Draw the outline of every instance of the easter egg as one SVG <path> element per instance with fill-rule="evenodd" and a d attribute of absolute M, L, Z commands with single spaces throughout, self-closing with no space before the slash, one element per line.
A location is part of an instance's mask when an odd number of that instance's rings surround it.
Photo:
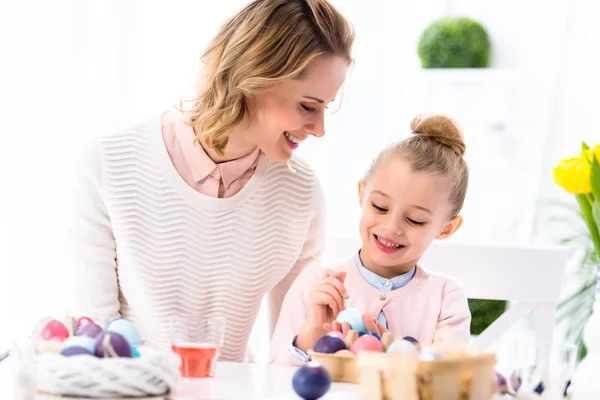
<path fill-rule="evenodd" d="M 45 324 L 40 332 L 40 338 L 44 340 L 63 340 L 69 337 L 69 333 L 67 329 L 63 323 L 55 319 L 52 319 Z"/>
<path fill-rule="evenodd" d="M 86 336 L 70 336 L 64 343 L 64 348 L 71 347 L 78 347 L 83 348 L 87 350 L 91 353 L 95 353 L 95 349 L 96 339 Z"/>
<path fill-rule="evenodd" d="M 131 350 L 132 356 L 133 358 L 137 358 L 141 357 L 141 353 L 140 352 L 135 346 L 131 346 Z"/>
<path fill-rule="evenodd" d="M 415 347 L 418 351 L 420 348 L 420 344 L 418 341 L 418 340 L 411 336 L 406 336 L 402 339 L 411 342 Z"/>
<path fill-rule="evenodd" d="M 320 353 L 327 353 L 329 354 L 334 353 L 340 350 L 347 349 L 346 345 L 342 339 L 333 336 L 325 335 L 318 340 L 315 345 L 313 351 Z"/>
<path fill-rule="evenodd" d="M 41 333 L 46 324 L 54 318 L 50 317 L 43 317 L 36 322 L 32 331 L 32 338 L 36 340 L 41 338 Z"/>
<path fill-rule="evenodd" d="M 363 312 L 356 308 L 348 308 L 343 310 L 338 314 L 337 321 L 341 324 L 344 322 L 348 322 L 352 330 L 356 331 L 360 333 L 366 331 L 363 318 L 362 316 Z"/>
<path fill-rule="evenodd" d="M 417 356 L 418 352 L 414 345 L 410 342 L 403 339 L 395 341 L 388 347 L 386 353 L 390 353 L 411 354 Z"/>
<path fill-rule="evenodd" d="M 124 337 L 117 333 L 108 331 L 102 333 L 96 338 L 95 353 L 97 357 L 105 358 L 126 357 L 131 357 L 132 355 L 131 346 Z"/>
<path fill-rule="evenodd" d="M 60 353 L 60 355 L 67 357 L 77 356 L 84 355 L 92 356 L 94 354 L 85 348 L 74 346 L 71 347 L 67 347 L 63 349 Z"/>
<path fill-rule="evenodd" d="M 310 362 L 297 370 L 293 377 L 292 383 L 294 391 L 302 398 L 308 400 L 318 399 L 327 393 L 331 385 L 331 377 L 327 370 L 319 364 L 314 362 Z"/>
<path fill-rule="evenodd" d="M 336 331 L 332 331 L 327 334 L 327 336 L 331 336 L 339 338 L 342 340 L 345 340 L 345 336 L 342 332 Z"/>
<path fill-rule="evenodd" d="M 508 388 L 507 381 L 504 376 L 497 371 L 495 371 L 495 392 L 500 394 L 503 395 L 508 393 Z"/>
<path fill-rule="evenodd" d="M 102 332 L 103 332 L 102 328 L 98 325 L 92 322 L 93 323 L 87 323 L 80 326 L 77 330 L 75 334 L 75 336 L 86 336 L 91 338 L 95 338 Z"/>
<path fill-rule="evenodd" d="M 361 352 L 365 351 L 382 352 L 383 348 L 379 340 L 373 336 L 369 335 L 363 335 L 356 340 L 352 345 L 350 349 L 351 352 L 357 355 Z"/>
<path fill-rule="evenodd" d="M 380 341 L 381 341 L 381 337 L 377 334 L 369 331 L 359 332 L 359 337 L 365 335 L 371 335 L 375 337 Z"/>
<path fill-rule="evenodd" d="M 77 328 L 81 327 L 83 325 L 91 323 L 95 323 L 91 318 L 84 316 L 82 316 L 76 319 L 76 324 Z"/>
<path fill-rule="evenodd" d="M 141 336 L 135 327 L 132 323 L 124 319 L 117 319 L 110 323 L 106 331 L 117 333 L 124 337 L 131 345 L 136 346 L 142 344 Z"/>

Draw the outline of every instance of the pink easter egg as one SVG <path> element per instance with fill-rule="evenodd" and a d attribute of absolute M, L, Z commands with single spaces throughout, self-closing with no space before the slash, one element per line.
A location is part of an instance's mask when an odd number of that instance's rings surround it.
<path fill-rule="evenodd" d="M 350 351 L 356 355 L 363 351 L 382 352 L 383 348 L 379 340 L 375 337 L 371 335 L 363 335 L 354 341 L 354 342 L 350 348 Z"/>
<path fill-rule="evenodd" d="M 61 322 L 55 319 L 54 319 L 47 322 L 44 326 L 40 332 L 41 339 L 46 340 L 63 340 L 69 337 L 69 332 L 65 325 Z"/>
<path fill-rule="evenodd" d="M 338 331 L 332 331 L 328 333 L 327 332 L 327 336 L 330 336 L 340 338 L 341 340 L 345 340 L 345 335 L 342 333 Z"/>
<path fill-rule="evenodd" d="M 76 323 L 77 328 L 78 328 L 83 325 L 91 323 L 95 323 L 94 322 L 91 318 L 84 316 L 80 316 L 82 317 L 77 318 Z"/>

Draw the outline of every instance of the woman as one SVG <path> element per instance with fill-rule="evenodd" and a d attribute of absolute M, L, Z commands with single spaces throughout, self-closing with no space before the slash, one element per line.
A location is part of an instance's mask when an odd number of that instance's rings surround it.
<path fill-rule="evenodd" d="M 310 166 L 292 154 L 305 138 L 324 136 L 324 109 L 337 95 L 349 68 L 354 34 L 349 22 L 326 0 L 258 0 L 250 3 L 224 24 L 203 55 L 203 69 L 193 106 L 179 114 L 169 110 L 129 129 L 100 137 L 89 147 L 78 170 L 73 231 L 78 287 L 75 305 L 78 314 L 103 320 L 120 316 L 135 323 L 150 346 L 169 346 L 169 315 L 176 314 L 188 317 L 222 315 L 228 320 L 221 360 L 244 361 L 247 343 L 264 294 L 269 294 L 271 332 L 277 320 L 281 303 L 292 282 L 322 248 L 324 223 L 324 196 Z"/>

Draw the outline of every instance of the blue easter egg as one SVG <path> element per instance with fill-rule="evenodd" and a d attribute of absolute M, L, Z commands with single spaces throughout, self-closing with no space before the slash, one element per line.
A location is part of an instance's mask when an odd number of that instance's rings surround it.
<path fill-rule="evenodd" d="M 362 316 L 363 312 L 356 308 L 348 308 L 338 313 L 337 321 L 341 324 L 344 322 L 348 322 L 352 330 L 359 332 L 365 332 L 366 330 L 364 323 L 363 317 Z"/>
<path fill-rule="evenodd" d="M 137 346 L 142 344 L 141 336 L 135 327 L 132 323 L 124 319 L 117 319 L 110 323 L 107 329 L 108 332 L 114 332 L 119 334 L 125 338 L 130 345 Z"/>
<path fill-rule="evenodd" d="M 80 347 L 86 349 L 91 353 L 95 353 L 94 352 L 96 341 L 95 339 L 87 336 L 72 336 L 65 340 L 63 348 L 72 347 Z"/>
<path fill-rule="evenodd" d="M 134 346 L 132 344 L 131 349 L 132 356 L 133 358 L 137 358 L 141 357 L 140 351 Z"/>
<path fill-rule="evenodd" d="M 410 342 L 406 340 L 402 339 L 403 340 L 398 340 L 394 342 L 387 348 L 386 353 L 393 353 L 408 354 L 417 355 L 418 352 L 415 346 Z"/>
<path fill-rule="evenodd" d="M 419 344 L 418 340 L 411 336 L 405 336 L 403 339 L 408 341 L 412 343 L 418 350 L 420 346 L 420 342 Z"/>
<path fill-rule="evenodd" d="M 309 400 L 314 400 L 319 398 L 326 394 L 331 385 L 331 377 L 327 370 L 319 364 L 315 362 L 311 362 L 299 368 L 294 375 L 292 383 L 295 392 L 304 399 Z"/>
<path fill-rule="evenodd" d="M 359 337 L 363 336 L 364 335 L 370 335 L 375 337 L 380 341 L 381 341 L 381 337 L 377 334 L 373 332 L 368 331 L 364 331 L 359 333 Z"/>

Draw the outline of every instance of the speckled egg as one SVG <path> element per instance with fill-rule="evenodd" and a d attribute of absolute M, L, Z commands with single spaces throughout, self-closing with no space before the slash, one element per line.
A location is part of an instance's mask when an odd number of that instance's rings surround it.
<path fill-rule="evenodd" d="M 99 334 L 103 332 L 102 328 L 98 325 L 94 323 L 88 323 L 80 326 L 77 330 L 75 334 L 75 336 L 86 336 L 92 338 L 96 338 Z"/>
<path fill-rule="evenodd" d="M 107 332 L 100 333 L 96 340 L 95 351 L 95 356 L 103 358 L 132 357 L 131 346 L 123 336 L 115 332 Z"/>
<path fill-rule="evenodd" d="M 110 323 L 107 329 L 108 332 L 114 332 L 119 334 L 125 338 L 130 344 L 134 346 L 141 345 L 142 343 L 141 337 L 135 326 L 130 322 L 124 319 L 117 319 Z"/>
<path fill-rule="evenodd" d="M 362 316 L 363 312 L 356 308 L 348 308 L 338 313 L 337 321 L 341 324 L 344 322 L 348 322 L 352 330 L 359 332 L 365 332 L 366 330 L 364 323 L 363 317 Z"/>
<path fill-rule="evenodd" d="M 369 335 L 363 335 L 357 339 L 351 346 L 350 351 L 356 355 L 364 351 L 381 352 L 384 350 L 379 340 L 373 336 Z"/>
<path fill-rule="evenodd" d="M 417 356 L 418 352 L 414 345 L 410 342 L 403 339 L 395 341 L 388 347 L 386 353 L 390 353 L 411 354 Z"/>
<path fill-rule="evenodd" d="M 70 336 L 64 343 L 64 348 L 71 347 L 78 347 L 83 348 L 87 350 L 91 353 L 95 352 L 96 339 L 86 336 Z"/>
<path fill-rule="evenodd" d="M 63 349 L 60 353 L 60 355 L 67 357 L 78 356 L 88 355 L 89 356 L 93 356 L 94 354 L 86 349 L 81 347 L 71 346 L 73 347 L 67 347 Z"/>
<path fill-rule="evenodd" d="M 52 319 L 45 324 L 41 330 L 39 337 L 44 340 L 63 340 L 69 337 L 69 332 L 63 323 L 55 319 Z"/>

